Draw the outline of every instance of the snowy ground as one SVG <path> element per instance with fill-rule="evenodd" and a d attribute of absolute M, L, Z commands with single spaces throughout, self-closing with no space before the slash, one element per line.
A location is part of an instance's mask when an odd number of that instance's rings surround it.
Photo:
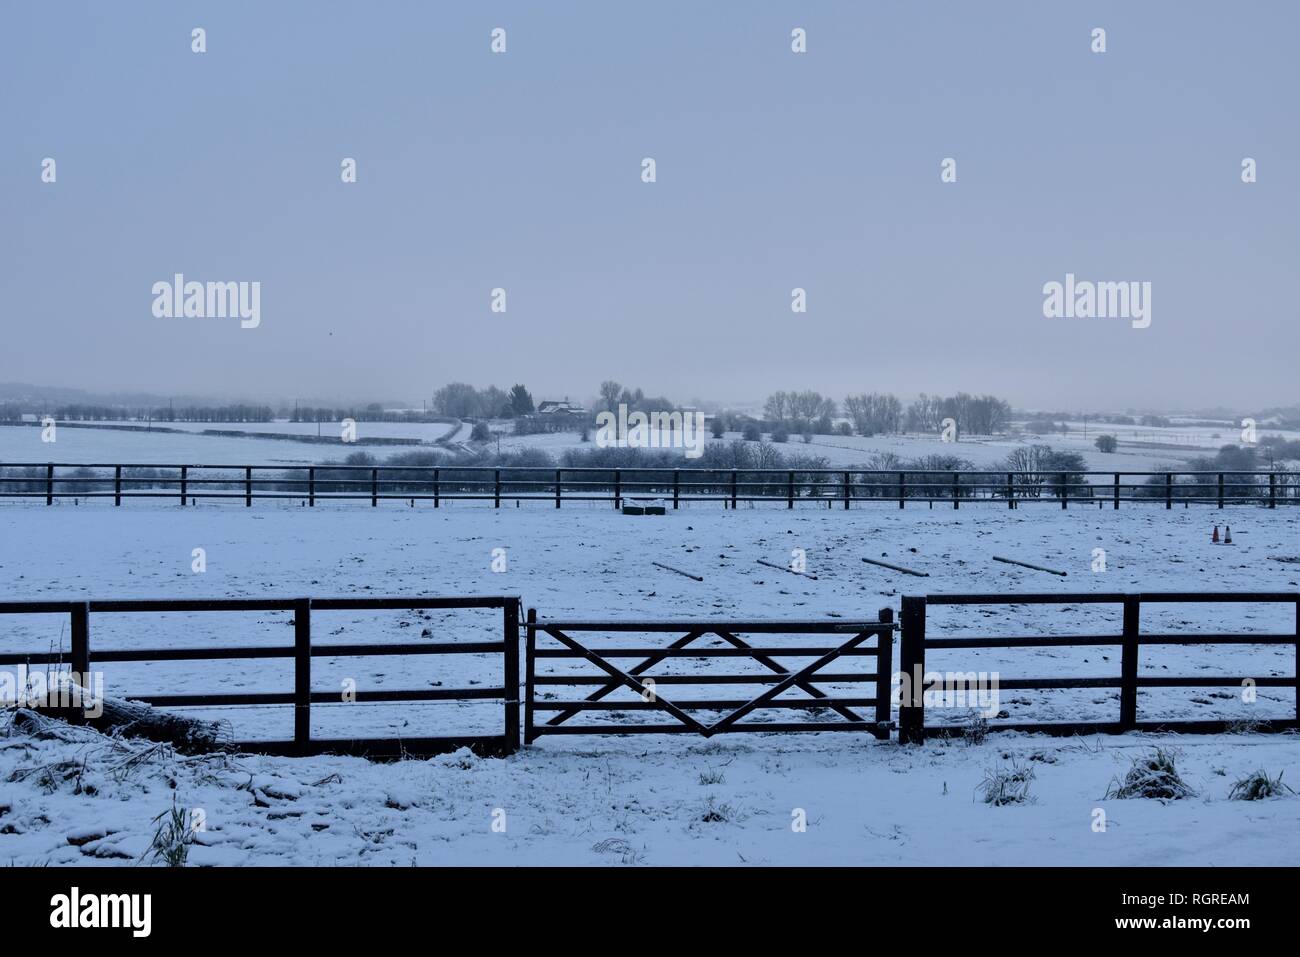
<path fill-rule="evenodd" d="M 1294 736 L 1237 735 L 1173 739 L 1136 735 L 1065 740 L 1006 734 L 969 746 L 955 741 L 908 748 L 840 735 L 762 735 L 722 743 L 658 738 L 545 741 L 508 759 L 479 759 L 468 753 L 381 765 L 350 758 L 280 759 L 242 755 L 183 759 L 160 750 L 139 759 L 145 745 L 115 748 L 90 732 L 73 732 L 71 742 L 0 733 L 0 863 L 17 865 L 124 864 L 146 859 L 160 816 L 177 806 L 189 821 L 204 821 L 187 858 L 190 865 L 1052 865 L 1293 865 L 1300 847 L 1300 800 L 1293 795 L 1253 803 L 1227 799 L 1234 781 L 1257 769 L 1300 781 L 1300 749 Z M 1155 743 L 1179 747 L 1178 768 L 1197 796 L 1179 801 L 1105 799 L 1108 786 Z M 996 807 L 982 802 L 979 789 L 986 772 L 1013 764 L 1034 769 L 1028 804 Z"/>
<path fill-rule="evenodd" d="M 0 593 L 7 599 L 518 595 L 543 618 L 871 620 L 882 607 L 898 608 L 901 594 L 1004 591 L 1297 591 L 1300 565 L 1271 559 L 1300 555 L 1300 513 L 1290 509 L 1130 506 L 1120 509 L 972 506 L 959 510 L 877 506 L 843 509 L 691 506 L 661 517 L 626 517 L 609 508 L 529 506 L 496 510 L 460 502 L 448 507 L 332 503 L 311 509 L 284 504 L 178 506 L 131 502 L 121 507 L 61 503 L 51 507 L 28 503 L 0 504 Z M 290 612 L 94 616 L 92 649 L 290 644 Z M 106 664 L 107 691 L 119 695 L 290 691 L 290 660 L 255 660 Z M 350 677 L 360 690 L 500 684 L 503 663 L 495 655 L 321 658 L 313 665 L 316 691 L 339 690 Z M 500 728 L 500 706 L 491 703 L 341 704 L 314 707 L 314 734 L 333 737 L 355 733 L 416 736 Z M 312 623 L 316 643 L 500 640 L 500 612 L 317 612 Z M 1116 634 L 1120 633 L 1120 608 L 1113 605 L 932 608 L 929 634 Z M 1117 676 L 1118 647 L 1047 648 L 933 652 L 927 665 L 944 671 L 998 671 L 1004 677 Z M 1234 674 L 1262 676 L 1294 675 L 1294 652 L 1285 646 L 1158 646 L 1143 651 L 1142 675 Z M 1293 691 L 1264 688 L 1250 705 L 1229 689 L 1145 689 L 1140 696 L 1140 718 L 1272 718 L 1292 715 Z M 1143 631 L 1294 633 L 1294 605 L 1175 605 L 1143 607 Z M 1004 692 L 1000 705 L 1010 720 L 1110 720 L 1117 714 L 1117 693 L 1111 689 Z M 66 615 L 0 619 L 0 652 L 47 651 L 68 647 Z M 236 738 L 284 737 L 291 726 L 287 705 L 223 710 Z M 802 548 L 812 580 L 760 565 L 759 558 L 784 566 Z M 931 573 L 929 578 L 909 577 L 862 563 L 866 556 Z M 1064 570 L 1065 578 L 992 561 L 994 554 Z M 1231 525 L 1236 545 L 1209 544 L 1214 523 Z M 653 565 L 655 560 L 703 577 L 699 583 Z M 206 572 L 191 571 L 197 548 L 205 550 Z M 493 572 L 493 550 L 504 549 L 505 572 Z M 1105 550 L 1105 571 L 1092 571 L 1097 548 Z M 708 697 L 687 686 L 679 697 Z"/>
<path fill-rule="evenodd" d="M 1296 859 L 1300 802 L 1293 797 L 1252 803 L 1225 800 L 1233 781 L 1259 768 L 1300 781 L 1296 735 L 1185 736 L 1179 765 L 1200 796 L 1173 803 L 1102 800 L 1108 784 L 1151 744 L 1176 740 L 1139 735 L 1068 740 L 999 734 L 980 745 L 935 742 L 913 749 L 846 734 L 690 736 L 545 738 L 508 760 L 450 757 L 385 765 L 344 758 L 286 759 L 240 756 L 187 760 L 160 753 L 138 761 L 91 735 L 85 741 L 0 737 L 0 861 L 20 864 L 121 863 L 141 858 L 172 799 L 207 816 L 189 860 L 195 864 L 545 864 L 1290 864 Z M 882 505 L 842 510 L 693 506 L 659 517 L 627 517 L 603 507 L 507 508 L 334 504 L 311 509 L 278 504 L 178 506 L 131 502 L 124 506 L 0 504 L 0 594 L 7 599 L 474 594 L 518 594 L 544 617 L 863 619 L 907 594 L 962 591 L 1297 590 L 1300 567 L 1268 558 L 1300 554 L 1300 515 L 1290 510 L 1129 507 L 1119 510 L 969 507 L 959 511 Z M 287 643 L 292 632 L 287 614 L 93 616 L 92 648 Z M 290 690 L 289 662 L 228 662 L 107 665 L 108 694 Z M 423 735 L 500 729 L 500 706 L 485 704 L 315 706 L 313 733 Z M 499 637 L 499 619 L 482 612 L 315 615 L 317 642 L 452 641 Z M 320 659 L 313 687 L 326 690 L 353 676 L 361 689 L 500 682 L 499 657 Z M 1119 609 L 1094 606 L 931 610 L 931 634 L 1118 633 Z M 974 651 L 929 662 L 935 669 L 998 670 L 1004 677 L 1117 674 L 1117 648 Z M 1230 688 L 1143 691 L 1139 716 L 1260 718 L 1292 714 L 1293 690 L 1264 688 L 1251 706 Z M 1191 648 L 1174 646 L 1146 653 L 1143 674 L 1294 674 L 1294 652 L 1286 647 Z M 1178 605 L 1144 612 L 1143 628 L 1173 631 L 1294 631 L 1294 607 Z M 1013 720 L 1115 717 L 1116 695 L 1103 691 L 1004 692 L 999 706 Z M 986 770 L 1013 760 L 1035 768 L 1032 805 L 990 808 L 976 794 Z M 0 651 L 66 647 L 66 623 L 59 615 L 0 620 Z M 287 736 L 287 707 L 226 711 L 236 737 Z M 803 548 L 815 581 L 757 565 L 757 557 L 782 564 Z M 1067 570 L 1065 579 L 990 561 L 994 553 Z M 928 579 L 909 578 L 861 563 L 865 555 L 931 572 Z M 1231 524 L 1236 546 L 1208 544 L 1215 522 Z M 699 583 L 652 566 L 658 560 L 705 577 Z M 206 549 L 207 572 L 191 572 L 194 548 Z M 491 571 L 494 548 L 506 548 L 507 571 Z M 960 708 L 931 718 L 960 724 L 971 712 Z M 1096 807 L 1108 815 L 1105 834 L 1092 830 Z M 1104 573 L 1090 570 L 1098 547 L 1108 554 Z M 792 830 L 800 808 L 807 831 Z"/>

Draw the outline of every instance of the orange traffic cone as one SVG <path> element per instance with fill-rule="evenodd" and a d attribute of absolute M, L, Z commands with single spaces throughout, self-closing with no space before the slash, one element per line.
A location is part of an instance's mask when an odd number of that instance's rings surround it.
<path fill-rule="evenodd" d="M 1220 543 L 1219 528 L 1216 524 L 1213 531 L 1212 540 L 1211 538 L 1212 543 Z"/>
<path fill-rule="evenodd" d="M 1230 526 L 1225 526 L 1225 535 L 1223 544 L 1233 544 L 1231 534 Z"/>

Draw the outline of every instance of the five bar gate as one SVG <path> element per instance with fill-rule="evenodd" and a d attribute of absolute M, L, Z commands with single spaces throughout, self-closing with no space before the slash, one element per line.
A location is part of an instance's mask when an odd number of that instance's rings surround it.
<path fill-rule="evenodd" d="M 528 610 L 526 625 L 525 744 L 543 735 L 696 733 L 707 737 L 724 732 L 859 731 L 887 740 L 890 733 L 890 679 L 894 624 L 892 608 L 882 610 L 877 621 L 686 621 L 682 622 L 538 620 L 535 609 Z M 660 693 L 660 686 L 766 687 L 750 697 L 671 699 Z M 572 636 L 587 633 L 678 635 L 670 644 L 589 645 Z M 834 711 L 839 720 L 740 721 L 754 711 Z M 660 713 L 674 719 L 668 723 L 646 723 L 617 720 L 627 711 Z M 540 688 L 596 686 L 583 698 L 556 699 Z M 847 670 L 833 673 L 822 670 L 839 659 L 846 659 L 845 668 L 856 659 L 867 659 L 875 667 L 869 672 Z M 741 634 L 787 635 L 784 645 L 757 647 L 742 638 Z M 740 660 L 762 670 L 719 673 L 708 670 L 709 664 Z M 593 668 L 540 671 L 537 664 L 558 659 L 585 663 Z M 607 716 L 604 724 L 566 724 L 572 717 L 586 713 Z M 871 693 L 826 692 L 821 686 L 857 687 L 870 683 Z M 663 662 L 677 669 L 672 673 L 650 675 L 651 668 Z M 810 659 L 811 663 L 787 667 L 781 659 Z M 811 647 L 800 640 L 820 636 L 824 642 Z M 621 658 L 638 662 L 630 667 L 613 664 Z M 780 697 L 792 688 L 804 697 Z M 550 647 L 538 647 L 538 639 L 549 639 Z M 539 722 L 537 712 L 552 714 Z M 632 693 L 614 697 L 621 688 Z M 865 647 L 874 635 L 875 647 Z M 696 643 L 708 638 L 707 647 Z"/>

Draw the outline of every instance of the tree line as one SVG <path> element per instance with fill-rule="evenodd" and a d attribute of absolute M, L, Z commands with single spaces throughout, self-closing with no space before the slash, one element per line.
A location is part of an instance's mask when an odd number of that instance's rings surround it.
<path fill-rule="evenodd" d="M 947 397 L 922 393 L 906 407 L 894 394 L 873 392 L 850 395 L 843 400 L 842 412 L 850 429 L 863 436 L 909 432 L 938 433 L 942 431 L 946 420 L 951 420 L 959 434 L 994 434 L 1006 431 L 1010 425 L 1011 407 L 1008 402 L 993 395 L 971 395 L 963 392 Z M 771 427 L 779 426 L 793 432 L 827 434 L 835 430 L 834 424 L 838 411 L 835 401 L 813 390 L 775 392 L 768 397 L 764 406 L 765 422 Z"/>

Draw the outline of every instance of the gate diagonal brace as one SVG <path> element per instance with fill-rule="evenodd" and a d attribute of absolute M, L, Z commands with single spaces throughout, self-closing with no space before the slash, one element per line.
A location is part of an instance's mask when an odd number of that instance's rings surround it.
<path fill-rule="evenodd" d="M 572 650 L 578 652 L 590 662 L 639 695 L 644 693 L 644 685 L 593 652 L 580 644 L 556 628 L 543 628 L 545 632 Z M 706 737 L 710 735 L 709 730 L 689 714 L 656 693 L 652 695 L 651 702 L 661 707 L 684 724 Z"/>
<path fill-rule="evenodd" d="M 789 670 L 764 654 L 758 653 L 753 655 L 754 660 L 775 673 L 784 675 L 789 674 Z M 742 639 L 728 632 L 715 630 L 714 634 L 736 647 L 751 650 L 751 646 Z M 824 698 L 830 696 L 809 682 L 799 681 L 795 685 L 814 698 Z M 866 720 L 851 709 L 844 706 L 832 705 L 830 709 L 851 721 L 862 721 Z M 881 681 L 877 675 L 877 682 Z"/>
<path fill-rule="evenodd" d="M 805 680 L 811 675 L 839 657 L 845 652 L 858 646 L 868 639 L 875 631 L 867 631 L 858 634 L 843 644 L 802 669 L 794 673 L 710 726 L 702 732 L 707 738 L 731 725 L 750 712 L 757 709 L 789 688 Z"/>
<path fill-rule="evenodd" d="M 702 631 L 692 631 L 671 644 L 661 653 L 650 656 L 629 670 L 628 675 L 639 675 L 668 656 L 668 651 L 684 648 L 706 633 Z M 613 681 L 587 696 L 586 701 L 596 701 L 602 699 L 622 685 L 622 681 Z M 547 721 L 547 725 L 557 725 L 579 713 L 578 710 L 571 709 L 555 715 Z"/>

